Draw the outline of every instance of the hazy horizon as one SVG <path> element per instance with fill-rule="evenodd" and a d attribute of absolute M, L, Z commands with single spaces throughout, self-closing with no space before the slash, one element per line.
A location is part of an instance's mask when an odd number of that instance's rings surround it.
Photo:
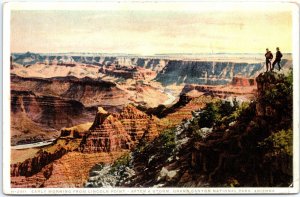
<path fill-rule="evenodd" d="M 111 54 L 130 55 L 141 55 L 143 54 L 131 53 L 120 53 L 116 52 L 112 53 L 102 52 L 71 52 L 73 51 L 67 52 L 45 52 L 27 51 L 23 51 L 21 52 L 11 52 L 11 54 L 23 54 L 27 53 L 40 54 L 99 54 Z M 208 53 L 202 52 L 204 53 L 167 53 L 151 54 L 148 56 L 171 55 L 220 55 L 224 54 L 233 55 L 244 55 L 242 54 L 249 55 L 258 55 L 265 54 L 265 52 L 260 52 L 254 53 L 256 52 L 249 53 L 245 52 L 241 53 L 230 52 L 226 53 L 227 52 L 212 53 L 206 52 Z M 292 52 L 281 52 L 284 54 L 292 54 Z M 275 49 L 273 50 L 270 49 L 271 52 L 275 52 Z"/>
<path fill-rule="evenodd" d="M 198 9 L 191 6 L 181 7 L 174 3 L 168 3 L 166 8 L 147 3 L 148 7 L 139 2 L 130 7 L 120 3 L 112 7 L 105 7 L 94 10 L 13 10 L 11 14 L 11 52 L 18 53 L 30 51 L 37 53 L 104 53 L 111 54 L 115 53 L 126 54 L 154 55 L 163 54 L 189 54 L 248 53 L 264 53 L 266 48 L 275 52 L 275 47 L 280 47 L 283 53 L 292 53 L 292 6 L 283 5 L 279 3 L 275 4 L 262 4 L 251 6 L 243 6 L 215 7 L 202 7 Z"/>

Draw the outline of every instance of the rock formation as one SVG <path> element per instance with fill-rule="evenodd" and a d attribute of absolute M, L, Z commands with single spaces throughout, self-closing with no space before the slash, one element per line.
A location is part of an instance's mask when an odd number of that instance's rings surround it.
<path fill-rule="evenodd" d="M 242 97 L 244 101 L 245 99 L 249 100 L 253 99 L 256 93 L 257 89 L 257 84 L 255 79 L 254 78 L 234 77 L 233 77 L 232 81 L 230 84 L 224 85 L 217 85 L 215 86 L 211 85 L 207 85 L 187 84 L 185 85 L 181 92 L 181 94 L 186 94 L 192 97 L 196 97 L 204 94 L 205 95 L 210 95 L 215 97 L 224 98 L 233 97 L 237 98 L 238 97 Z"/>
<path fill-rule="evenodd" d="M 97 163 L 102 162 L 111 162 L 127 151 L 138 143 L 138 139 L 148 140 L 152 140 L 158 135 L 156 125 L 157 120 L 153 117 L 151 118 L 131 105 L 128 105 L 119 113 L 112 114 L 99 107 L 94 121 L 92 125 L 88 123 L 61 130 L 61 137 L 56 140 L 53 144 L 41 149 L 35 156 L 16 163 L 11 164 L 11 175 L 12 179 L 11 183 L 13 187 L 82 187 L 88 175 L 89 169 Z M 71 167 L 75 161 L 78 165 Z M 87 125 L 91 127 L 85 132 Z M 135 140 L 131 139 L 131 136 L 135 136 Z M 103 154 L 110 154 L 104 157 Z M 79 170 L 82 174 L 78 175 Z M 65 179 L 61 177 L 66 177 Z"/>
<path fill-rule="evenodd" d="M 71 127 L 67 128 L 62 128 L 60 132 L 61 132 L 60 137 L 61 138 L 70 138 L 72 139 L 77 138 L 82 139 L 83 136 L 87 133 L 89 129 L 92 125 L 92 122 L 89 122 L 85 123 Z"/>
<path fill-rule="evenodd" d="M 61 129 L 59 128 L 72 126 L 77 124 L 84 123 L 93 119 L 93 111 L 85 108 L 80 102 L 73 100 L 69 100 L 63 99 L 59 97 L 49 96 L 41 96 L 37 95 L 30 91 L 19 91 L 11 90 L 11 114 L 12 112 L 11 121 L 11 126 L 12 144 L 28 143 L 32 143 L 36 141 L 40 141 L 44 140 L 51 139 L 56 135 L 57 137 L 57 131 Z"/>
<path fill-rule="evenodd" d="M 233 77 L 232 81 L 232 85 L 235 86 L 240 86 L 244 87 L 249 86 L 257 86 L 256 81 L 254 78 L 249 78 L 237 77 Z"/>
<path fill-rule="evenodd" d="M 101 102 L 101 105 L 125 105 L 128 101 L 126 100 L 127 96 L 125 92 L 117 87 L 116 83 L 93 79 L 86 77 L 81 79 L 71 76 L 62 77 L 44 78 L 28 78 L 22 77 L 15 75 L 11 75 L 11 89 L 19 91 L 30 91 L 36 94 L 43 95 L 61 97 L 65 99 L 75 100 L 80 102 L 87 106 L 99 105 Z"/>
<path fill-rule="evenodd" d="M 99 72 L 106 75 L 111 76 L 113 76 L 117 78 L 129 79 L 140 80 L 152 79 L 156 76 L 156 72 L 149 69 L 147 69 L 140 67 L 135 67 L 129 66 L 131 67 L 125 66 L 121 66 L 113 64 L 109 66 L 104 66 L 99 69 Z"/>
<path fill-rule="evenodd" d="M 11 176 L 11 187 L 14 188 L 71 188 L 82 188 L 89 174 L 89 170 L 96 164 L 100 162 L 108 164 L 111 163 L 126 152 L 120 151 L 121 152 L 105 153 L 104 152 L 98 153 L 92 153 L 88 154 L 77 152 L 69 152 L 63 155 L 62 157 L 55 160 L 50 163 L 42 168 L 39 172 L 31 176 Z"/>
<path fill-rule="evenodd" d="M 86 135 L 83 138 L 80 148 L 81 152 L 109 152 L 118 150 L 123 149 L 129 149 L 136 145 L 143 137 L 143 140 L 150 141 L 154 139 L 158 134 L 157 125 L 157 121 L 154 117 L 150 117 L 145 113 L 140 111 L 132 105 L 126 105 L 120 113 L 115 113 L 111 114 L 106 111 L 101 107 L 98 108 L 98 111 L 93 124 Z"/>
<path fill-rule="evenodd" d="M 130 137 L 119 120 L 111 114 L 107 112 L 101 107 L 99 107 L 93 124 L 89 130 L 88 134 L 86 134 L 83 138 L 80 149 L 83 152 L 89 153 L 94 152 L 109 152 L 116 151 L 122 149 L 129 149 L 131 146 L 131 141 Z"/>
<path fill-rule="evenodd" d="M 264 67 L 264 63 L 248 63 L 224 62 L 202 61 L 177 61 L 173 60 L 168 62 L 168 63 L 161 72 L 158 73 L 156 80 L 166 86 L 176 84 L 191 84 L 214 85 L 222 85 L 230 83 L 234 77 L 242 76 L 247 78 L 252 77 L 256 77 L 259 73 L 263 72 Z M 288 68 L 290 67 L 290 63 L 286 60 L 284 60 L 283 65 Z"/>
<path fill-rule="evenodd" d="M 169 61 L 162 71 L 157 75 L 156 80 L 160 82 L 165 85 L 178 84 L 184 83 L 189 84 L 196 84 L 217 85 L 228 84 L 234 76 L 238 75 L 242 75 L 246 77 L 253 76 L 264 67 L 262 63 L 252 64 L 245 63 L 223 62 L 210 62 L 200 61 L 196 62 L 190 61 Z M 249 70 L 253 70 L 255 72 L 249 72 Z"/>
<path fill-rule="evenodd" d="M 288 78 L 283 75 L 284 74 L 279 74 L 270 72 L 266 72 L 261 74 L 256 78 L 258 91 L 257 92 L 256 114 L 256 115 L 264 119 L 272 119 L 274 122 L 268 126 L 271 127 L 285 128 L 289 126 L 291 127 L 291 119 L 293 119 L 293 99 L 292 94 L 293 90 L 292 83 L 292 76 L 290 73 Z"/>
<path fill-rule="evenodd" d="M 126 106 L 125 106 L 121 112 L 121 113 L 113 115 L 121 122 L 125 129 L 128 134 L 130 135 L 131 139 L 134 143 L 138 143 L 140 139 L 144 136 L 145 136 L 146 140 L 152 140 L 158 135 L 157 126 L 157 122 L 154 117 L 150 118 L 146 113 L 142 112 L 132 105 L 130 104 Z"/>
<path fill-rule="evenodd" d="M 130 66 L 134 65 L 140 67 L 152 70 L 158 72 L 167 64 L 168 60 L 164 59 L 152 58 L 129 57 L 98 56 L 90 56 L 82 55 L 84 56 L 76 55 L 59 55 L 61 54 L 53 55 L 45 55 L 28 52 L 23 54 L 13 54 L 12 58 L 13 62 L 23 65 L 30 65 L 40 63 L 51 65 L 61 65 L 72 64 L 70 65 L 79 64 L 85 64 L 101 66 L 114 64 L 118 64 L 124 66 Z"/>
<path fill-rule="evenodd" d="M 55 160 L 60 158 L 63 155 L 67 153 L 67 151 L 65 148 L 61 147 L 53 153 L 51 153 L 44 151 L 39 152 L 37 156 L 26 160 L 24 162 L 20 162 L 13 164 L 11 164 L 11 175 L 12 177 L 19 176 L 24 176 L 28 177 L 33 175 L 41 171 L 41 169 Z"/>
<path fill-rule="evenodd" d="M 150 187 L 175 186 L 179 187 L 218 186 L 288 186 L 292 179 L 292 152 L 281 154 L 280 150 L 274 151 L 266 146 L 273 143 L 273 136 L 279 134 L 279 144 L 283 135 L 284 147 L 292 142 L 287 141 L 291 135 L 293 102 L 291 80 L 282 75 L 270 72 L 257 75 L 263 70 L 263 63 L 244 63 L 196 60 L 179 60 L 152 58 L 93 56 L 70 55 L 49 55 L 28 53 L 24 54 L 13 54 L 11 68 L 11 118 L 12 144 L 32 143 L 58 137 L 54 142 L 49 145 L 24 151 L 27 155 L 11 163 L 11 187 L 82 187 L 88 175 L 89 170 L 98 163 L 111 163 L 122 154 L 132 151 L 128 163 L 116 161 L 120 168 L 111 167 L 120 175 L 130 172 L 130 176 L 116 182 L 118 186 L 135 187 Z M 226 103 L 223 98 L 240 96 L 251 104 L 239 107 L 229 104 L 223 105 L 227 115 L 219 114 L 222 109 L 213 105 L 217 103 Z M 163 91 L 175 90 L 178 94 L 183 86 L 179 101 L 172 106 L 157 105 L 168 99 L 169 94 Z M 141 105 L 145 113 L 139 110 L 128 102 Z M 289 68 L 288 60 L 282 60 L 284 69 Z M 203 126 L 217 116 L 217 120 L 208 126 Z M 179 85 L 173 89 L 169 87 L 163 90 L 162 86 Z M 53 72 L 55 77 L 47 78 L 47 72 Z M 153 108 L 145 109 L 145 105 L 152 103 Z M 37 74 L 32 77 L 25 78 L 30 75 L 31 71 Z M 57 130 L 61 130 L 60 137 L 57 136 Z M 28 74 L 19 75 L 24 71 Z M 60 75 L 60 68 L 64 72 Z M 109 169 L 110 176 L 114 176 Z M 255 96 L 255 100 L 249 102 Z M 83 77 L 88 73 L 88 77 Z"/>

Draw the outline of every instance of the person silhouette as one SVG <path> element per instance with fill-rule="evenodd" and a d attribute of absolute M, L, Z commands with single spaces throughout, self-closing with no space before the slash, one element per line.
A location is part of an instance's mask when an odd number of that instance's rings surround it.
<path fill-rule="evenodd" d="M 274 62 L 273 62 L 271 71 L 273 71 L 276 64 L 278 64 L 278 69 L 280 72 L 281 66 L 280 64 L 281 60 L 282 56 L 283 56 L 281 52 L 280 51 L 279 47 L 276 48 L 277 53 L 276 51 L 276 56 Z"/>
<path fill-rule="evenodd" d="M 266 71 L 268 72 L 270 68 L 270 71 L 272 67 L 271 66 L 271 61 L 273 58 L 273 54 L 268 50 L 270 49 L 266 48 L 265 59 L 266 57 Z"/>

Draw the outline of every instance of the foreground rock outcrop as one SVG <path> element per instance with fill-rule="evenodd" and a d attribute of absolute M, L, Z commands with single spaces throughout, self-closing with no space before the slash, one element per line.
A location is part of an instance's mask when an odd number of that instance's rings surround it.
<path fill-rule="evenodd" d="M 31 176 L 15 176 L 11 177 L 11 187 L 16 188 L 73 188 L 82 188 L 89 174 L 89 170 L 96 164 L 100 162 L 106 164 L 111 163 L 124 154 L 127 153 L 123 151 L 118 152 L 108 153 L 97 153 L 87 154 L 76 152 L 69 152 L 58 159 L 50 163 L 44 167 L 37 173 Z"/>
<path fill-rule="evenodd" d="M 42 168 L 49 164 L 55 160 L 61 158 L 67 151 L 65 148 L 61 147 L 53 153 L 51 153 L 44 151 L 39 152 L 37 156 L 33 158 L 28 159 L 23 162 L 21 162 L 14 164 L 11 165 L 11 177 L 23 176 L 28 177 L 32 176 L 32 175 L 36 174 L 42 170 Z M 47 176 L 46 174 L 45 177 Z"/>

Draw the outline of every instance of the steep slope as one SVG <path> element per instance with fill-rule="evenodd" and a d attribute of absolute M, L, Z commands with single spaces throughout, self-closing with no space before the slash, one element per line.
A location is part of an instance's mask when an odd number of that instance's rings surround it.
<path fill-rule="evenodd" d="M 196 97 L 185 94 L 181 94 L 179 99 L 174 105 L 167 107 L 163 105 L 159 105 L 158 107 L 152 108 L 146 108 L 142 106 L 137 106 L 140 110 L 145 111 L 148 115 L 155 116 L 159 118 L 158 123 L 159 127 L 158 128 L 159 131 L 161 131 L 168 128 L 172 128 L 176 126 L 182 122 L 182 120 L 192 118 L 192 116 L 191 112 L 197 110 L 198 110 L 206 106 L 206 104 L 210 102 L 215 102 L 213 101 L 217 100 L 210 96 L 201 95 Z"/>
<path fill-rule="evenodd" d="M 242 187 L 286 187 L 292 184 L 292 165 L 293 161 L 292 146 L 292 74 L 286 77 L 278 73 L 261 73 L 256 79 L 258 86 L 258 96 L 256 101 L 239 105 L 235 102 L 232 106 L 229 102 L 218 102 L 209 104 L 202 110 L 193 112 L 193 118 L 184 122 L 175 129 L 165 131 L 151 143 L 140 144 L 136 150 L 125 159 L 115 162 L 115 164 L 97 169 L 99 173 L 90 178 L 86 185 L 90 187 L 108 186 L 145 187 L 205 187 L 209 186 Z M 112 180 L 108 183 L 107 176 Z"/>

